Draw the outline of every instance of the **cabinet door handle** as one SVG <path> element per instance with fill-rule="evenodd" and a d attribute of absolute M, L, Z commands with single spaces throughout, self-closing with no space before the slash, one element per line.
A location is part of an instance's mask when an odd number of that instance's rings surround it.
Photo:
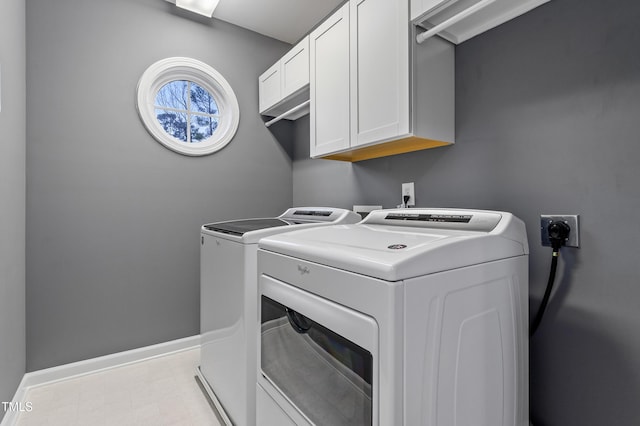
<path fill-rule="evenodd" d="M 417 35 L 416 38 L 417 43 L 420 44 L 429 38 L 452 25 L 461 20 L 481 9 L 489 5 L 496 0 L 483 0 L 479 2 L 446 20 L 428 30 Z"/>

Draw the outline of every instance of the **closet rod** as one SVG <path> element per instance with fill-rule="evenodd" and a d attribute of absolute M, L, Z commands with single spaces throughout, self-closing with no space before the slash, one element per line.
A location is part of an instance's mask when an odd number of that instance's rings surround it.
<path fill-rule="evenodd" d="M 489 5 L 496 0 L 483 0 L 479 2 L 446 20 L 439 24 L 433 27 L 428 30 L 417 35 L 416 38 L 417 43 L 420 44 L 429 38 L 452 25 Z M 426 18 L 416 24 L 420 24 L 429 18 Z"/>
<path fill-rule="evenodd" d="M 283 119 L 285 119 L 289 116 L 310 105 L 310 100 L 307 100 L 301 104 L 294 107 L 284 113 L 269 121 L 265 122 L 265 126 L 268 127 Z"/>

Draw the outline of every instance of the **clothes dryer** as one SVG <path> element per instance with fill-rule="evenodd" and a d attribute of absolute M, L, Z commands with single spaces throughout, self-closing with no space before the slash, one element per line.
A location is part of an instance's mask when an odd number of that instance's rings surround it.
<path fill-rule="evenodd" d="M 373 211 L 361 223 L 297 231 L 261 239 L 258 257 L 260 308 L 259 370 L 257 388 L 257 415 L 260 426 L 290 425 L 525 426 L 528 422 L 528 246 L 524 223 L 508 212 L 451 209 L 398 209 Z"/>
<path fill-rule="evenodd" d="M 344 223 L 356 223 L 361 219 L 359 215 L 349 210 L 325 207 L 301 207 L 289 209 L 278 217 L 235 220 L 203 225 L 201 229 L 201 256 L 200 260 L 201 286 L 201 361 L 197 373 L 205 389 L 214 402 L 225 423 L 242 426 L 255 424 L 255 401 L 257 322 L 257 303 L 258 297 L 256 263 L 258 242 L 262 237 L 293 230 Z"/>

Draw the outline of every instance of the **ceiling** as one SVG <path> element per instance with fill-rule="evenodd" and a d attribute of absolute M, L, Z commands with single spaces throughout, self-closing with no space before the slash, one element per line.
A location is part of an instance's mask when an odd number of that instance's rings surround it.
<path fill-rule="evenodd" d="M 215 9 L 213 17 L 251 30 L 270 37 L 292 44 L 298 41 L 335 8 L 344 2 L 344 0 L 220 0 L 219 6 Z"/>

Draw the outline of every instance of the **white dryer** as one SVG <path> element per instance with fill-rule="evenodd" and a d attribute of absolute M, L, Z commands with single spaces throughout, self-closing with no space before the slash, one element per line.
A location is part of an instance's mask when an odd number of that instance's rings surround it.
<path fill-rule="evenodd" d="M 510 213 L 455 209 L 397 209 L 374 211 L 358 224 L 303 230 L 264 238 L 259 244 L 258 261 L 260 308 L 257 402 L 258 423 L 262 426 L 305 425 L 456 426 L 528 426 L 528 246 L 524 223 Z"/>
<path fill-rule="evenodd" d="M 258 240 L 263 237 L 292 230 L 343 223 L 356 223 L 361 219 L 359 215 L 349 210 L 325 207 L 301 207 L 289 209 L 277 217 L 234 220 L 203 225 L 201 229 L 201 256 L 200 261 L 201 275 L 201 361 L 197 373 L 205 389 L 214 402 L 225 423 L 242 426 L 255 424 L 255 395 L 257 340 L 256 324 L 258 305 L 257 274 L 256 269 Z"/>

